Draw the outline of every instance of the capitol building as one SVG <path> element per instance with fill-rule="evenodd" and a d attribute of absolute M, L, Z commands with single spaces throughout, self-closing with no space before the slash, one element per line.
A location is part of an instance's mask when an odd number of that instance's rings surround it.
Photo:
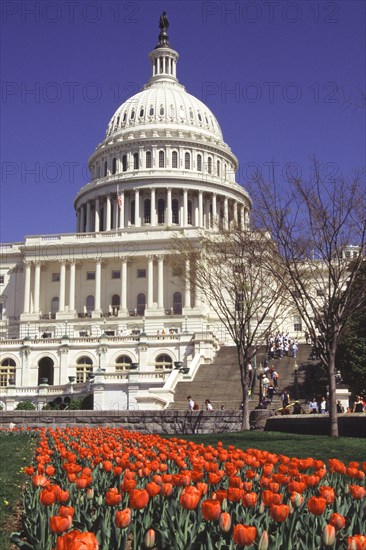
<path fill-rule="evenodd" d="M 73 233 L 29 236 L 23 242 L 3 244 L 0 278 L 0 404 L 4 410 L 11 410 L 21 401 L 31 401 L 39 409 L 51 401 L 72 395 L 75 399 L 93 393 L 95 409 L 164 409 L 174 401 L 175 386 L 179 381 L 192 379 L 201 364 L 212 362 L 219 348 L 230 341 L 216 314 L 195 287 L 191 287 L 171 260 L 173 236 L 178 235 L 187 239 L 196 239 L 199 234 L 227 228 L 234 222 L 244 229 L 248 227 L 251 207 L 250 195 L 234 179 L 239 162 L 224 140 L 218 121 L 206 105 L 188 93 L 178 79 L 178 53 L 170 46 L 166 28 L 161 18 L 158 44 L 150 53 L 151 77 L 138 93 L 123 103 L 111 117 L 104 138 L 89 158 L 90 181 L 80 189 L 75 198 L 76 227 Z"/>

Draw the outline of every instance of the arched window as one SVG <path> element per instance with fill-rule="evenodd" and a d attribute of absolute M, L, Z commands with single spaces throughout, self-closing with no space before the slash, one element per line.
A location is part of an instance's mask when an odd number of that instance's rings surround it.
<path fill-rule="evenodd" d="M 135 112 L 136 111 L 132 110 L 130 115 L 130 119 L 133 120 L 135 116 Z"/>
<path fill-rule="evenodd" d="M 142 106 L 140 110 L 139 116 L 141 119 L 144 115 L 144 109 Z"/>
<path fill-rule="evenodd" d="M 151 221 L 151 200 L 149 199 L 145 199 L 144 202 L 144 223 L 149 224 Z"/>
<path fill-rule="evenodd" d="M 123 172 L 126 172 L 127 170 L 127 155 L 123 155 L 122 158 L 122 168 Z"/>
<path fill-rule="evenodd" d="M 144 293 L 139 293 L 137 297 L 137 315 L 142 316 L 144 315 L 146 306 L 146 298 Z"/>
<path fill-rule="evenodd" d="M 54 318 L 55 318 L 56 313 L 59 311 L 59 298 L 60 297 L 56 296 L 52 298 L 51 303 L 51 317 Z"/>
<path fill-rule="evenodd" d="M 152 106 L 150 106 L 149 112 L 149 116 L 153 116 L 154 114 L 154 107 Z"/>
<path fill-rule="evenodd" d="M 185 169 L 188 170 L 190 169 L 191 165 L 191 160 L 190 153 L 186 152 L 185 155 Z"/>
<path fill-rule="evenodd" d="M 172 200 L 172 223 L 175 224 L 179 224 L 179 202 L 176 198 Z"/>
<path fill-rule="evenodd" d="M 108 176 L 107 175 L 107 161 L 105 161 L 104 164 L 104 177 Z"/>
<path fill-rule="evenodd" d="M 159 198 L 158 201 L 157 208 L 158 206 L 158 223 L 164 223 L 165 221 L 165 201 L 163 198 Z"/>
<path fill-rule="evenodd" d="M 178 168 L 178 155 L 176 151 L 173 151 L 172 154 L 172 168 Z"/>
<path fill-rule="evenodd" d="M 101 170 L 99 162 L 97 165 L 97 177 L 100 178 Z"/>
<path fill-rule="evenodd" d="M 159 168 L 165 167 L 165 156 L 164 151 L 159 151 Z"/>
<path fill-rule="evenodd" d="M 147 151 L 146 154 L 146 168 L 151 168 L 152 166 L 152 158 L 151 151 Z"/>
<path fill-rule="evenodd" d="M 88 295 L 86 299 L 86 312 L 88 316 L 92 316 L 91 315 L 94 309 L 94 296 L 92 295 Z"/>
<path fill-rule="evenodd" d="M 217 160 L 217 176 L 220 177 L 220 162 L 221 161 Z"/>
<path fill-rule="evenodd" d="M 174 314 L 182 315 L 182 294 L 179 292 L 175 292 L 173 295 L 173 308 Z"/>
<path fill-rule="evenodd" d="M 188 217 L 187 221 L 189 225 L 192 225 L 192 218 L 193 220 L 192 214 L 193 210 L 192 201 L 190 200 L 188 200 Z"/>
<path fill-rule="evenodd" d="M 114 316 L 118 315 L 118 313 L 120 305 L 120 297 L 118 294 L 114 294 L 112 297 L 111 302 L 112 312 Z"/>
<path fill-rule="evenodd" d="M 112 163 L 112 173 L 113 175 L 116 174 L 117 168 L 117 161 L 115 157 L 114 156 Z"/>
<path fill-rule="evenodd" d="M 137 170 L 139 167 L 139 155 L 138 153 L 134 153 L 133 158 L 133 166 L 134 170 Z"/>
<path fill-rule="evenodd" d="M 158 370 L 165 370 L 172 369 L 173 362 L 171 357 L 167 354 L 161 354 L 156 358 L 155 363 L 155 369 Z"/>
<path fill-rule="evenodd" d="M 210 157 L 208 157 L 208 162 L 207 167 L 209 175 L 210 174 L 212 173 L 212 158 Z"/>
<path fill-rule="evenodd" d="M 77 360 L 76 371 L 76 383 L 85 383 L 87 380 L 89 375 L 92 374 L 93 368 L 93 364 L 92 359 L 86 356 L 83 356 Z"/>
<path fill-rule="evenodd" d="M 203 155 L 199 154 L 197 156 L 197 171 L 202 171 L 202 156 Z"/>
<path fill-rule="evenodd" d="M 15 385 L 16 365 L 15 361 L 10 358 L 6 358 L 1 362 L 0 371 L 0 387 L 5 387 L 11 384 Z"/>
<path fill-rule="evenodd" d="M 131 225 L 135 225 L 135 200 L 133 199 L 130 204 L 130 217 Z"/>
<path fill-rule="evenodd" d="M 127 355 L 121 355 L 116 359 L 115 366 L 115 371 L 118 372 L 129 370 L 132 362 L 132 359 Z"/>

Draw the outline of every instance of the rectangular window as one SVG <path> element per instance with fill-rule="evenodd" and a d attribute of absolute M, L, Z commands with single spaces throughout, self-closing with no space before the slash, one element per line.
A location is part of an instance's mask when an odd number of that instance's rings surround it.
<path fill-rule="evenodd" d="M 182 268 L 180 267 L 173 267 L 172 271 L 172 275 L 175 276 L 179 277 L 182 276 Z"/>
<path fill-rule="evenodd" d="M 137 269 L 137 278 L 146 278 L 146 269 Z"/>
<path fill-rule="evenodd" d="M 90 374 L 92 374 L 93 367 L 91 366 L 77 366 L 76 369 L 76 383 L 84 383 L 87 381 L 89 373 Z"/>
<path fill-rule="evenodd" d="M 0 303 L 0 320 L 4 319 L 3 318 L 3 303 Z"/>
<path fill-rule="evenodd" d="M 299 316 L 295 316 L 293 317 L 294 327 L 294 331 L 296 332 L 300 332 L 302 329 L 301 317 Z"/>
<path fill-rule="evenodd" d="M 60 273 L 52 273 L 52 282 L 59 282 L 60 280 Z"/>
<path fill-rule="evenodd" d="M 4 284 L 4 275 L 0 275 L 0 284 Z"/>
<path fill-rule="evenodd" d="M 86 279 L 89 280 L 95 280 L 95 271 L 91 272 L 87 272 Z"/>
<path fill-rule="evenodd" d="M 112 271 L 112 279 L 120 279 L 121 277 L 121 272 L 119 271 Z"/>

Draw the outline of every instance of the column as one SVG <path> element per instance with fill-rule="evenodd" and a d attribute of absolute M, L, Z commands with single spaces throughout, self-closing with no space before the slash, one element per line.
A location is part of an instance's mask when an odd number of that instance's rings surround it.
<path fill-rule="evenodd" d="M 40 307 L 39 301 L 40 295 L 40 274 L 41 266 L 39 261 L 35 262 L 35 266 L 34 287 L 34 313 L 39 313 Z"/>
<path fill-rule="evenodd" d="M 31 264 L 30 262 L 26 262 L 24 263 L 25 267 L 25 276 L 24 295 L 24 299 L 23 312 L 25 313 L 29 313 L 30 311 L 30 292 L 31 270 Z"/>
<path fill-rule="evenodd" d="M 127 310 L 127 259 L 123 257 L 121 265 L 121 298 L 120 311 L 124 311 L 123 312 Z"/>
<path fill-rule="evenodd" d="M 87 202 L 86 213 L 86 232 L 90 232 L 91 230 L 91 206 L 90 201 Z"/>
<path fill-rule="evenodd" d="M 160 255 L 158 257 L 158 308 L 164 309 L 164 256 Z"/>
<path fill-rule="evenodd" d="M 122 229 L 124 228 L 125 212 L 125 199 L 124 192 L 121 192 L 120 195 L 119 214 L 119 228 Z"/>
<path fill-rule="evenodd" d="M 241 225 L 241 229 L 245 229 L 246 226 L 245 221 L 245 210 L 244 205 L 241 205 L 240 209 Z"/>
<path fill-rule="evenodd" d="M 118 216 L 119 208 L 117 198 L 114 200 L 113 201 L 113 224 L 112 229 L 113 229 L 117 230 L 119 226 L 118 223 Z"/>
<path fill-rule="evenodd" d="M 235 228 L 237 227 L 238 223 L 238 204 L 236 200 L 234 201 L 233 210 L 233 221 L 234 219 Z"/>
<path fill-rule="evenodd" d="M 184 302 L 184 307 L 186 308 L 190 308 L 191 306 L 190 284 L 190 263 L 189 259 L 186 259 L 185 264 L 185 290 L 184 297 L 185 295 Z"/>
<path fill-rule="evenodd" d="M 101 311 L 101 261 L 97 260 L 96 264 L 95 283 L 95 302 L 94 313 L 98 316 L 100 315 Z"/>
<path fill-rule="evenodd" d="M 167 188 L 167 225 L 172 225 L 172 192 L 171 188 Z"/>
<path fill-rule="evenodd" d="M 183 189 L 183 222 L 182 224 L 185 228 L 188 224 L 188 191 L 187 189 Z"/>
<path fill-rule="evenodd" d="M 198 200 L 199 198 L 198 208 L 199 212 L 198 213 L 198 226 L 201 227 L 202 227 L 203 217 L 203 193 L 201 189 L 199 192 Z"/>
<path fill-rule="evenodd" d="M 64 312 L 65 308 L 65 293 L 66 273 L 66 265 L 65 261 L 61 260 L 60 273 L 60 280 L 59 301 L 59 312 Z"/>
<path fill-rule="evenodd" d="M 112 230 L 111 229 L 111 199 L 110 195 L 107 195 L 106 200 L 106 220 L 105 224 L 106 224 L 105 230 L 108 231 Z"/>
<path fill-rule="evenodd" d="M 71 312 L 75 311 L 75 272 L 76 266 L 74 261 L 70 261 L 70 269 L 69 290 L 69 311 Z"/>
<path fill-rule="evenodd" d="M 83 204 L 80 208 L 80 223 L 79 232 L 84 232 L 85 230 L 85 207 Z"/>
<path fill-rule="evenodd" d="M 141 226 L 140 211 L 140 202 L 139 189 L 136 189 L 135 192 L 135 225 L 136 227 L 140 227 Z"/>
<path fill-rule="evenodd" d="M 95 232 L 99 232 L 100 230 L 100 225 L 99 206 L 99 198 L 96 198 L 95 203 Z"/>
<path fill-rule="evenodd" d="M 153 304 L 153 256 L 149 256 L 147 257 L 148 261 L 148 271 L 147 275 L 148 279 L 147 300 L 147 308 L 152 308 Z"/>
<path fill-rule="evenodd" d="M 150 197 L 151 203 L 151 207 L 150 220 L 151 226 L 156 226 L 156 205 L 155 188 L 151 188 L 151 199 Z"/>
<path fill-rule="evenodd" d="M 224 223 L 223 225 L 225 230 L 229 229 L 228 228 L 228 219 L 229 215 L 228 210 L 228 197 L 225 196 L 224 201 Z"/>
<path fill-rule="evenodd" d="M 212 197 L 212 218 L 213 218 L 212 222 L 212 226 L 215 230 L 217 227 L 217 195 L 214 193 Z"/>

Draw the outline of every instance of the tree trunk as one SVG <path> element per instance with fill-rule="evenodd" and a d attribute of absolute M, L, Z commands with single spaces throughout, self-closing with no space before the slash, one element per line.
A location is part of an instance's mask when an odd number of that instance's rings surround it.
<path fill-rule="evenodd" d="M 338 424 L 337 410 L 336 401 L 336 389 L 335 366 L 336 348 L 333 344 L 329 347 L 328 354 L 328 367 L 329 389 L 329 410 L 330 432 L 330 437 L 339 437 Z"/>
<path fill-rule="evenodd" d="M 250 430 L 249 417 L 249 408 L 248 385 L 248 364 L 246 360 L 240 362 L 240 370 L 242 390 L 242 403 L 243 401 L 242 417 L 241 430 L 246 431 Z"/>

